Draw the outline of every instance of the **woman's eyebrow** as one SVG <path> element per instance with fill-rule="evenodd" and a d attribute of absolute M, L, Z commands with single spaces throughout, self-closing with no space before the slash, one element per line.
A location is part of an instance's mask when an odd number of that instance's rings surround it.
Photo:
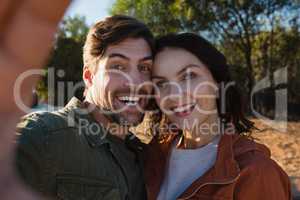
<path fill-rule="evenodd" d="M 199 66 L 195 64 L 191 64 L 187 65 L 182 69 L 177 72 L 177 75 L 179 75 L 184 72 L 188 70 L 190 68 L 194 68 L 195 67 L 199 68 Z"/>
<path fill-rule="evenodd" d="M 165 79 L 165 77 L 161 76 L 154 75 L 150 78 L 155 79 Z"/>

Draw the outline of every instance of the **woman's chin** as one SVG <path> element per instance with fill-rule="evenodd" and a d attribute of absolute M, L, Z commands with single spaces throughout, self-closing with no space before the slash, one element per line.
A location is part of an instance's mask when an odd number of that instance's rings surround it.
<path fill-rule="evenodd" d="M 206 125 L 204 124 L 205 122 L 206 121 L 204 116 L 200 117 L 192 117 L 191 115 L 191 117 L 180 119 L 175 119 L 171 120 L 173 126 L 177 126 L 178 129 L 183 130 L 189 131 L 194 130 L 196 129 L 194 128 L 204 127 L 205 129 L 205 127 L 209 128 L 209 124 Z"/>

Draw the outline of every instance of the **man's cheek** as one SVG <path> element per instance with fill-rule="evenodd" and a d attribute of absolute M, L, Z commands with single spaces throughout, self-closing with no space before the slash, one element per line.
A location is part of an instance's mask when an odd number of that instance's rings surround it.
<path fill-rule="evenodd" d="M 115 70 L 115 71 L 107 73 L 105 77 L 112 82 L 114 82 L 120 85 L 121 85 L 127 82 L 128 83 L 132 81 L 132 79 L 129 75 L 124 72 Z"/>
<path fill-rule="evenodd" d="M 104 76 L 101 76 L 97 77 L 97 78 L 94 83 L 95 88 L 102 94 L 100 95 L 104 95 L 105 93 L 105 92 L 109 86 L 110 82 L 110 81 L 109 77 Z"/>

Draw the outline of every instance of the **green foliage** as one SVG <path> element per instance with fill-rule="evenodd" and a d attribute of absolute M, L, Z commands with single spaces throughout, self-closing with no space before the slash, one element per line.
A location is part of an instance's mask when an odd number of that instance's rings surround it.
<path fill-rule="evenodd" d="M 82 53 L 83 55 L 83 47 L 85 40 L 87 34 L 89 29 L 85 21 L 85 18 L 77 15 L 73 17 L 68 17 L 62 21 L 57 35 L 56 42 L 49 61 L 47 67 L 53 67 L 57 70 L 64 70 L 65 76 L 61 78 L 64 80 L 78 81 L 82 79 L 81 78 L 83 65 Z"/>
<path fill-rule="evenodd" d="M 47 100 L 48 96 L 48 90 L 46 76 L 47 78 L 47 70 L 45 70 L 45 73 L 42 79 L 38 81 L 38 82 L 35 89 L 37 93 L 38 97 L 38 98 L 40 101 L 44 101 Z"/>
<path fill-rule="evenodd" d="M 58 37 L 61 38 L 70 38 L 76 41 L 77 42 L 82 42 L 84 41 L 89 29 L 89 28 L 86 23 L 86 20 L 84 16 L 76 15 L 72 17 L 70 17 L 70 16 L 64 19 L 63 20 L 60 25 L 60 30 L 59 28 Z"/>
<path fill-rule="evenodd" d="M 82 55 L 83 51 L 82 49 L 84 42 L 85 41 L 76 41 L 75 39 L 71 38 L 58 37 L 56 41 L 56 45 L 52 52 L 51 57 L 48 64 L 49 67 L 53 67 L 57 70 L 64 70 L 65 74 L 65 75 L 62 80 L 80 80 L 83 66 L 83 62 Z"/>
<path fill-rule="evenodd" d="M 135 17 L 145 22 L 151 29 L 155 35 L 161 34 L 165 34 L 169 32 L 177 32 L 182 29 L 179 16 L 178 10 L 175 6 L 179 4 L 167 4 L 168 1 L 146 0 L 126 0 L 122 1 L 118 0 L 110 10 L 111 14 L 123 14 Z"/>
<path fill-rule="evenodd" d="M 54 68 L 54 71 L 62 70 L 64 76 L 58 77 L 56 72 L 54 77 L 55 83 L 54 88 L 47 85 L 48 73 L 46 73 L 43 79 L 38 83 L 37 88 L 38 96 L 43 99 L 47 99 L 45 94 L 49 93 L 54 94 L 54 98 L 57 99 L 57 85 L 58 81 L 66 83 L 65 84 L 66 87 L 68 82 L 72 82 L 75 84 L 82 81 L 83 58 L 82 60 L 83 48 L 84 42 L 89 29 L 85 21 L 85 18 L 77 15 L 73 17 L 68 17 L 63 20 L 59 26 L 59 30 L 56 36 L 56 40 L 52 50 L 47 64 L 45 67 L 47 72 L 49 68 Z M 68 100 L 68 98 L 65 98 L 65 104 Z"/>

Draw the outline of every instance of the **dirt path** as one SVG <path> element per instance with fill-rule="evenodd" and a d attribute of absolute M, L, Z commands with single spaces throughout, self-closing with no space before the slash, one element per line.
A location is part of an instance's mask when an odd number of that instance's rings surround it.
<path fill-rule="evenodd" d="M 285 133 L 277 131 L 265 125 L 258 120 L 253 120 L 258 128 L 264 131 L 260 132 L 257 132 L 252 135 L 256 138 L 258 138 L 258 142 L 263 143 L 269 147 L 272 153 L 272 157 L 287 173 L 290 177 L 292 185 L 293 194 L 300 197 L 300 122 L 289 122 L 287 132 Z"/>

